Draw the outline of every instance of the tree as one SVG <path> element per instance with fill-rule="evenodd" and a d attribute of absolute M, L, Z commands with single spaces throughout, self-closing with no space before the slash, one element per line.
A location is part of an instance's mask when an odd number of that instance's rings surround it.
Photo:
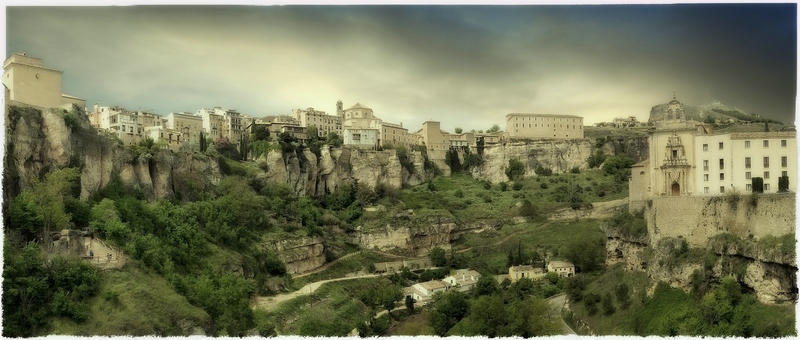
<path fill-rule="evenodd" d="M 402 299 L 404 295 L 403 295 L 402 291 L 399 286 L 393 285 L 387 287 L 381 291 L 381 295 L 380 300 L 382 307 L 386 309 L 391 318 L 391 312 L 395 307 L 396 302 Z"/>
<path fill-rule="evenodd" d="M 199 137 L 200 152 L 204 152 L 203 153 L 207 150 L 207 143 L 204 132 L 202 131 L 201 130 Z"/>
<path fill-rule="evenodd" d="M 509 159 L 509 164 L 505 171 L 506 176 L 511 180 L 516 180 L 522 178 L 525 172 L 525 165 L 516 158 Z"/>
<path fill-rule="evenodd" d="M 596 150 L 596 152 L 587 159 L 588 164 L 589 168 L 595 168 L 599 166 L 606 160 L 606 156 L 604 152 L 601 150 Z"/>
<path fill-rule="evenodd" d="M 623 284 L 618 285 L 616 289 L 615 290 L 615 294 L 618 302 L 622 303 L 623 308 L 627 306 L 630 302 L 629 289 L 628 285 L 625 283 L 621 283 Z"/>
<path fill-rule="evenodd" d="M 311 141 L 320 139 L 318 128 L 314 125 L 311 125 L 306 128 L 306 132 L 308 136 L 309 140 L 311 140 Z"/>
<path fill-rule="evenodd" d="M 630 174 L 630 167 L 635 163 L 634 159 L 624 154 L 619 154 L 615 156 L 607 159 L 604 164 L 602 168 L 606 173 L 610 175 L 614 175 L 618 181 L 623 182 L 627 182 L 628 177 Z"/>
<path fill-rule="evenodd" d="M 469 311 L 469 305 L 466 294 L 453 290 L 447 292 L 434 294 L 434 301 L 432 310 L 428 313 L 428 323 L 433 328 L 436 335 L 445 336 L 450 328 L 463 319 Z"/>
<path fill-rule="evenodd" d="M 459 127 L 456 127 L 455 129 L 455 133 L 457 134 L 461 134 L 463 131 L 463 129 Z"/>
<path fill-rule="evenodd" d="M 429 255 L 430 258 L 432 263 L 434 267 L 440 267 L 445 266 L 447 262 L 445 250 L 437 246 L 430 250 Z"/>
<path fill-rule="evenodd" d="M 223 156 L 233 160 L 240 160 L 241 156 L 239 151 L 234 143 L 233 143 L 226 137 L 220 137 L 215 143 L 215 150 Z"/>
<path fill-rule="evenodd" d="M 491 128 L 486 130 L 487 133 L 495 133 L 500 131 L 500 128 L 498 124 L 494 124 Z"/>
<path fill-rule="evenodd" d="M 603 296 L 602 301 L 602 305 L 604 312 L 606 315 L 610 315 L 614 314 L 616 310 L 613 303 L 613 300 L 610 293 L 607 293 Z"/>
<path fill-rule="evenodd" d="M 268 141 L 270 136 L 270 132 L 268 128 L 264 125 L 253 125 L 252 131 L 252 135 L 251 137 L 253 141 Z"/>
<path fill-rule="evenodd" d="M 489 275 L 481 275 L 475 284 L 474 291 L 477 296 L 490 295 L 494 294 L 500 290 L 497 280 L 493 276 Z"/>
<path fill-rule="evenodd" d="M 574 241 L 567 245 L 564 256 L 575 265 L 577 270 L 583 272 L 590 271 L 596 269 L 605 261 L 606 253 L 604 246 L 590 240 L 584 239 Z"/>
<path fill-rule="evenodd" d="M 71 225 L 71 216 L 66 212 L 65 207 L 64 198 L 69 193 L 74 181 L 80 177 L 78 168 L 65 168 L 50 172 L 45 177 L 44 181 L 33 180 L 31 184 L 32 188 L 30 198 L 35 205 L 35 212 L 42 224 L 43 239 L 49 250 L 52 241 L 51 236 L 51 230 L 59 231 L 64 229 L 68 229 Z"/>
<path fill-rule="evenodd" d="M 787 192 L 789 189 L 789 177 L 787 176 L 781 176 L 780 178 L 779 176 L 778 187 L 778 191 L 781 192 Z"/>
<path fill-rule="evenodd" d="M 410 313 L 414 313 L 414 301 L 410 295 L 406 295 L 405 300 L 405 305 L 408 311 L 409 309 Z"/>
<path fill-rule="evenodd" d="M 751 182 L 752 188 L 752 192 L 755 193 L 763 193 L 764 188 L 763 185 L 763 178 L 759 177 L 752 177 Z"/>

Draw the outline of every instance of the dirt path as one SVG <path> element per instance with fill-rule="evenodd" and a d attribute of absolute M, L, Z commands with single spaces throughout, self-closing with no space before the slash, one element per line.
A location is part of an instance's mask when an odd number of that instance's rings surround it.
<path fill-rule="evenodd" d="M 314 282 L 308 284 L 296 291 L 289 293 L 272 296 L 256 296 L 251 306 L 254 309 L 274 310 L 280 303 L 302 296 L 311 294 L 324 284 L 330 282 L 377 277 L 381 275 L 379 274 L 367 274 L 365 275 L 331 279 Z"/>
<path fill-rule="evenodd" d="M 531 229 L 526 229 L 517 231 L 508 235 L 503 239 L 492 244 L 476 246 L 469 247 L 455 252 L 457 254 L 469 251 L 476 248 L 480 248 L 496 246 L 505 242 L 513 236 L 525 232 L 530 232 L 531 230 L 535 230 L 543 228 L 556 221 L 550 221 L 538 226 Z"/>
<path fill-rule="evenodd" d="M 292 278 L 298 278 L 310 275 L 321 272 L 328 269 L 329 267 L 338 262 L 356 255 L 361 253 L 364 251 L 357 251 L 359 252 L 350 253 L 343 256 L 333 261 L 326 263 L 322 266 L 309 272 L 304 273 L 302 274 L 292 275 Z"/>

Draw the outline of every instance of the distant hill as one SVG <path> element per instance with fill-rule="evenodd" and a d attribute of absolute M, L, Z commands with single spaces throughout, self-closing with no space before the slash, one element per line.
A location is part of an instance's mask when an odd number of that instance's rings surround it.
<path fill-rule="evenodd" d="M 774 124 L 783 124 L 782 122 L 772 119 L 753 114 L 747 113 L 735 107 L 728 106 L 718 101 L 714 101 L 710 103 L 702 105 L 698 107 L 681 104 L 687 120 L 693 120 L 701 122 L 706 121 L 709 117 L 713 120 L 719 119 L 726 120 L 733 118 L 740 121 L 751 122 L 768 122 Z M 652 107 L 651 110 L 649 120 L 651 122 L 667 120 L 667 110 L 670 104 L 664 103 Z"/>

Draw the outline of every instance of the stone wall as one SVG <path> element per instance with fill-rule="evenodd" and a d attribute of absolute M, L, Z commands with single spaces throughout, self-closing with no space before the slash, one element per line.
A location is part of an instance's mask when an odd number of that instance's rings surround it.
<path fill-rule="evenodd" d="M 655 244 L 660 238 L 681 236 L 687 240 L 692 247 L 705 247 L 709 238 L 720 233 L 731 233 L 743 238 L 753 237 L 758 238 L 768 235 L 779 236 L 795 232 L 796 217 L 795 208 L 796 199 L 794 193 L 760 194 L 754 199 L 749 195 L 706 197 L 668 196 L 655 198 L 647 204 L 646 215 L 651 244 Z"/>

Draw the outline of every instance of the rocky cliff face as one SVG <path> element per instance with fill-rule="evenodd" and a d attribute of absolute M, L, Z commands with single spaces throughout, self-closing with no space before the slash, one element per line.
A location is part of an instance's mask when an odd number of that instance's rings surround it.
<path fill-rule="evenodd" d="M 288 239 L 273 242 L 267 245 L 270 248 L 275 251 L 286 265 L 287 273 L 292 274 L 297 274 L 310 271 L 320 267 L 325 263 L 324 247 L 322 237 L 304 237 Z"/>
<path fill-rule="evenodd" d="M 345 148 L 333 148 L 326 145 L 321 147 L 319 158 L 307 149 L 300 152 L 283 153 L 279 150 L 274 150 L 266 155 L 262 155 L 257 161 L 266 171 L 257 176 L 268 182 L 286 184 L 299 195 L 320 196 L 333 192 L 341 185 L 355 182 L 373 188 L 379 185 L 384 185 L 395 188 L 420 184 L 430 178 L 433 174 L 426 174 L 424 167 L 424 159 L 420 152 L 409 151 L 409 158 L 414 168 L 413 173 L 402 166 L 398 158 L 395 150 L 373 151 Z"/>
<path fill-rule="evenodd" d="M 483 165 L 471 169 L 472 177 L 496 183 L 508 181 L 505 171 L 510 159 L 517 159 L 525 165 L 525 177 L 536 176 L 535 169 L 540 166 L 551 169 L 555 173 L 564 173 L 575 167 L 582 169 L 588 169 L 588 159 L 596 150 L 596 141 L 588 139 L 574 139 L 568 140 L 515 141 L 486 147 L 483 154 Z M 648 157 L 648 144 L 647 137 L 608 139 L 602 142 L 601 149 L 608 155 L 626 154 L 638 162 Z"/>
<path fill-rule="evenodd" d="M 222 177 L 217 159 L 198 153 L 173 153 L 169 151 L 138 154 L 116 142 L 106 134 L 91 127 L 85 114 L 76 111 L 74 120 L 66 119 L 60 110 L 43 111 L 31 108 L 14 107 L 7 111 L 5 173 L 4 180 L 5 198 L 13 197 L 51 169 L 72 166 L 81 167 L 81 196 L 83 200 L 107 186 L 116 175 L 125 187 L 141 191 L 148 200 L 153 200 L 176 196 L 189 198 L 215 186 Z M 394 150 L 370 151 L 322 146 L 319 157 L 305 148 L 301 151 L 286 153 L 275 150 L 258 160 L 266 170 L 256 176 L 261 179 L 287 185 L 300 195 L 321 196 L 334 191 L 342 184 L 356 182 L 373 188 L 380 184 L 396 188 L 420 184 L 434 175 L 424 170 L 424 159 L 420 152 L 409 151 L 409 159 L 413 167 L 407 169 L 402 166 Z"/>
<path fill-rule="evenodd" d="M 716 258 L 694 259 L 677 263 L 669 262 L 672 255 L 670 248 L 650 245 L 643 239 L 634 239 L 618 235 L 612 235 L 607 232 L 608 239 L 606 245 L 608 253 L 606 264 L 624 263 L 627 270 L 645 271 L 652 282 L 664 281 L 675 287 L 688 291 L 692 289 L 692 275 L 696 270 L 716 280 L 733 273 L 741 284 L 753 290 L 761 303 L 792 303 L 797 300 L 797 285 L 796 276 L 797 268 L 794 256 L 788 255 L 781 255 L 769 249 L 759 249 L 753 246 L 737 247 L 724 246 L 717 242 L 711 242 L 706 246 L 717 255 Z M 652 293 L 655 288 L 655 283 L 648 292 Z"/>
<path fill-rule="evenodd" d="M 118 144 L 106 135 L 92 128 L 84 114 L 78 111 L 73 120 L 65 119 L 64 112 L 57 110 L 41 111 L 29 108 L 14 108 L 8 111 L 6 133 L 6 151 L 4 184 L 8 189 L 5 198 L 18 194 L 22 189 L 29 188 L 31 181 L 39 178 L 51 169 L 72 166 L 81 167 L 81 198 L 86 199 L 110 183 L 114 176 L 118 176 L 124 186 L 142 192 L 147 199 L 151 200 L 173 196 L 176 191 L 184 190 L 190 182 L 194 190 L 204 190 L 218 182 L 221 177 L 216 161 L 207 157 L 196 157 L 190 154 L 174 154 L 168 151 L 157 152 L 154 156 L 149 153 L 137 154 L 130 149 Z"/>

